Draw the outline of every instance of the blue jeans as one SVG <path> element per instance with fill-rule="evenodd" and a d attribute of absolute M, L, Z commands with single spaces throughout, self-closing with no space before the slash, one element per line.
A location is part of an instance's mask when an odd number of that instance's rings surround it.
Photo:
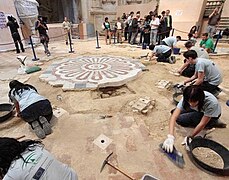
<path fill-rule="evenodd" d="M 204 114 L 203 112 L 198 112 L 193 110 L 187 111 L 183 110 L 179 116 L 176 121 L 176 123 L 184 127 L 196 127 L 200 122 Z M 220 115 L 217 117 L 212 117 L 206 126 L 207 127 L 213 127 L 217 120 L 219 119 Z"/>

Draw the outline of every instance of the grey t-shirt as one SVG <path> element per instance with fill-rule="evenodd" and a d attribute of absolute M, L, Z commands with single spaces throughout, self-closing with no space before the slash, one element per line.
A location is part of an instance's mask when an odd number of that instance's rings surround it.
<path fill-rule="evenodd" d="M 197 60 L 195 68 L 195 72 L 204 72 L 205 75 L 204 80 L 205 82 L 206 80 L 209 84 L 217 86 L 222 82 L 222 76 L 220 71 L 216 64 L 210 60 L 201 58 L 197 58 Z"/>
<path fill-rule="evenodd" d="M 208 25 L 210 25 L 215 26 L 220 19 L 220 15 L 219 14 L 215 14 L 217 15 L 213 15 L 210 19 L 209 17 Z"/>
<path fill-rule="evenodd" d="M 55 159 L 51 154 L 42 147 L 40 146 L 36 146 L 34 150 L 35 151 L 27 151 L 22 154 L 22 157 L 23 157 L 25 161 L 21 158 L 18 159 L 12 162 L 10 167 L 7 173 L 4 177 L 3 180 L 53 180 L 76 180 L 78 179 L 76 174 L 71 168 Z"/>
<path fill-rule="evenodd" d="M 198 59 L 199 58 L 209 59 L 209 55 L 205 49 L 203 48 L 198 47 L 194 46 L 193 46 L 189 49 L 192 50 L 196 51 Z"/>
<path fill-rule="evenodd" d="M 203 107 L 201 111 L 202 112 L 204 113 L 204 116 L 211 117 L 218 117 L 221 113 L 221 107 L 218 101 L 215 96 L 210 93 L 206 91 L 204 91 L 205 96 L 204 103 Z M 179 102 L 177 106 L 177 108 L 182 109 L 180 110 L 184 110 L 183 105 L 183 97 Z M 198 110 L 193 108 L 191 108 L 196 111 Z"/>
<path fill-rule="evenodd" d="M 172 47 L 176 46 L 177 42 L 177 41 L 176 37 L 171 36 L 169 37 L 168 37 L 162 40 L 164 42 L 170 47 Z"/>
<path fill-rule="evenodd" d="M 157 45 L 156 47 L 155 45 L 153 52 L 159 54 L 168 52 L 171 48 L 165 45 Z"/>

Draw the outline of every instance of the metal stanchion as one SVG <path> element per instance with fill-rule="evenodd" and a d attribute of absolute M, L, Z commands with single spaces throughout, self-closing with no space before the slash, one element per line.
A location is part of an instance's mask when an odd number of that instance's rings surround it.
<path fill-rule="evenodd" d="M 73 49 L 72 48 L 72 44 L 70 32 L 68 32 L 69 43 L 70 45 L 70 49 L 69 53 L 74 53 Z"/>
<path fill-rule="evenodd" d="M 113 32 L 114 44 L 117 42 L 115 41 L 116 39 L 116 31 L 114 30 Z"/>
<path fill-rule="evenodd" d="M 96 40 L 97 44 L 96 49 L 102 48 L 99 46 L 98 34 L 98 31 L 96 29 Z"/>
<path fill-rule="evenodd" d="M 36 54 L 34 49 L 33 42 L 31 36 L 29 36 L 30 42 L 32 49 L 34 57 L 32 60 L 32 61 L 36 61 L 40 59 L 36 57 Z"/>
<path fill-rule="evenodd" d="M 174 34 L 174 29 L 173 27 L 171 36 L 175 35 Z"/>
<path fill-rule="evenodd" d="M 217 37 L 217 38 L 213 51 L 213 53 L 218 53 L 216 52 L 215 51 L 216 48 L 221 35 L 222 30 L 221 29 Z"/>

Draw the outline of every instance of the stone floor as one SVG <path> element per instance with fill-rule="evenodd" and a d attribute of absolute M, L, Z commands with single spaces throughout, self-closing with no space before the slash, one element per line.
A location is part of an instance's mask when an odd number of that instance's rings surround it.
<path fill-rule="evenodd" d="M 39 66 L 43 69 L 30 75 L 18 75 L 17 70 L 21 64 L 16 59 L 16 55 L 13 51 L 0 54 L 0 102 L 8 102 L 8 84 L 11 79 L 16 79 L 34 85 L 38 90 L 38 92 L 48 98 L 52 103 L 55 115 L 52 121 L 53 133 L 45 138 L 43 142 L 46 148 L 59 160 L 69 165 L 77 172 L 79 179 L 86 180 L 125 180 L 129 179 L 122 174 L 107 165 L 100 174 L 102 163 L 108 155 L 113 152 L 110 162 L 119 167 L 127 173 L 137 179 L 141 179 L 144 174 L 149 174 L 157 178 L 166 180 L 175 179 L 191 179 L 195 180 L 214 179 L 226 179 L 228 178 L 212 176 L 206 173 L 197 168 L 189 159 L 185 149 L 181 144 L 187 132 L 176 126 L 176 148 L 182 152 L 186 163 L 184 169 L 180 169 L 170 162 L 164 154 L 159 151 L 159 144 L 164 141 L 168 132 L 168 126 L 169 112 L 174 106 L 169 89 L 155 87 L 155 84 L 162 79 L 173 82 L 179 82 L 183 80 L 182 77 L 178 77 L 168 73 L 171 68 L 176 68 L 183 64 L 182 57 L 173 65 L 169 64 L 146 62 L 142 59 L 138 59 L 142 54 L 142 52 L 150 52 L 136 47 L 127 45 L 124 47 L 113 45 L 106 46 L 102 39 L 100 43 L 102 49 L 96 49 L 96 43 L 94 40 L 88 41 L 76 41 L 75 39 L 74 44 L 75 54 L 68 53 L 69 47 L 65 46 L 63 42 L 50 42 L 50 48 L 52 55 L 49 57 L 44 56 L 43 47 L 39 46 L 35 49 L 38 57 L 43 64 Z M 93 93 L 97 93 L 97 91 L 71 91 L 65 92 L 60 88 L 51 86 L 45 82 L 41 82 L 39 78 L 53 64 L 57 64 L 65 58 L 69 60 L 87 56 L 94 57 L 104 57 L 109 53 L 110 57 L 119 56 L 129 59 L 137 59 L 146 65 L 149 70 L 141 73 L 137 79 L 127 82 L 127 86 L 131 93 L 120 93 L 120 95 L 108 98 L 93 98 Z M 36 139 L 36 137 L 27 124 L 16 116 L 9 120 L 0 124 L 0 136 L 17 137 L 25 135 L 25 138 Z M 228 108 L 225 103 L 229 96 L 229 85 L 228 66 L 220 59 L 215 59 L 224 71 L 224 81 L 222 85 L 225 91 L 219 98 L 223 110 L 222 119 L 228 123 Z M 145 115 L 138 112 L 134 112 L 129 106 L 129 102 L 146 96 L 157 101 L 155 107 Z M 226 147 L 229 147 L 228 134 L 229 136 L 228 128 L 224 129 L 218 129 L 211 134 L 211 137 L 221 143 Z M 32 53 L 31 49 L 26 49 L 27 65 L 34 65 Z M 228 56 L 223 58 L 227 60 Z"/>

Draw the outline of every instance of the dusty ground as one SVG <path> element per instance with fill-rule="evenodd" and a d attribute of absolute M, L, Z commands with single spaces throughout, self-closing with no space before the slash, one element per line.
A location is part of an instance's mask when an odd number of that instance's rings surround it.
<path fill-rule="evenodd" d="M 182 56 L 177 56 L 178 59 L 176 64 L 167 64 L 150 62 L 144 61 L 144 58 L 138 60 L 146 65 L 149 71 L 144 71 L 137 79 L 130 82 L 117 91 L 122 92 L 117 96 L 106 98 L 98 98 L 98 91 L 85 91 L 63 92 L 61 88 L 55 88 L 39 80 L 39 76 L 42 72 L 34 73 L 30 75 L 16 75 L 16 70 L 19 65 L 14 52 L 8 52 L 6 53 L 1 53 L 0 62 L 2 80 L 0 88 L 4 87 L 0 94 L 1 98 L 6 98 L 8 79 L 29 77 L 28 83 L 34 85 L 40 93 L 49 99 L 54 106 L 62 108 L 68 112 L 58 118 L 54 118 L 53 123 L 53 134 L 47 137 L 43 142 L 48 150 L 54 154 L 58 159 L 70 165 L 77 172 L 79 179 L 90 180 L 108 180 L 127 179 L 126 177 L 109 167 L 105 167 L 102 173 L 99 172 L 103 161 L 110 152 L 114 152 L 111 162 L 119 166 L 135 178 L 140 179 L 143 175 L 147 173 L 161 179 L 181 179 L 189 177 L 193 179 L 213 179 L 217 178 L 200 170 L 190 162 L 184 147 L 180 145 L 188 130 L 178 127 L 176 130 L 176 148 L 183 153 L 186 164 L 183 170 L 176 167 L 162 153 L 158 151 L 158 145 L 165 139 L 168 132 L 168 124 L 171 109 L 175 107 L 172 100 L 172 90 L 164 89 L 159 89 L 154 84 L 160 80 L 166 80 L 170 81 L 174 84 L 181 82 L 186 78 L 175 76 L 168 71 L 176 69 L 184 62 Z M 114 45 L 107 45 L 101 40 L 101 49 L 96 49 L 96 44 L 94 40 L 88 41 L 79 41 L 75 40 L 74 43 L 75 54 L 69 54 L 68 49 L 63 42 L 54 42 L 50 44 L 52 56 L 48 59 L 44 56 L 42 47 L 37 47 L 36 51 L 38 55 L 44 63 L 41 67 L 44 71 L 51 63 L 66 57 L 75 57 L 81 55 L 111 55 L 138 58 L 145 50 L 124 44 L 122 46 Z M 212 56 L 211 59 L 219 65 L 224 75 L 223 83 L 221 85 L 224 91 L 219 96 L 219 101 L 222 106 L 222 115 L 221 120 L 228 123 L 229 111 L 225 103 L 229 98 L 229 68 L 228 64 L 229 56 L 226 55 L 222 56 Z M 18 137 L 25 134 L 27 138 L 36 138 L 34 134 L 30 130 L 28 125 L 16 117 L 8 121 L 0 124 L 0 136 Z M 130 102 L 146 96 L 156 100 L 156 107 L 145 115 L 139 113 L 133 112 L 129 105 Z M 224 129 L 217 129 L 208 136 L 224 145 L 225 147 L 229 147 L 228 137 L 229 133 L 228 128 Z M 111 143 L 104 151 L 92 143 L 101 133 L 113 140 Z M 31 60 L 32 55 L 31 51 L 27 48 L 26 53 Z M 100 119 L 100 115 L 108 115 L 113 116 L 110 118 Z M 229 48 L 228 44 L 220 44 L 221 47 Z M 184 50 L 183 42 L 178 44 Z M 56 95 L 62 95 L 61 102 Z M 7 79 L 7 72 L 9 75 Z"/>

